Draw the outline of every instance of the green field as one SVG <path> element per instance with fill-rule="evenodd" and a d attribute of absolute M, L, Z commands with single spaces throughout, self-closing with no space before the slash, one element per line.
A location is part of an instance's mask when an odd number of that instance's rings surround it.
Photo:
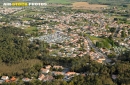
<path fill-rule="evenodd" d="M 100 42 L 103 46 L 104 47 L 105 47 L 109 49 L 112 47 L 109 41 L 106 39 L 93 36 L 89 36 L 89 37 L 95 45 L 97 43 L 95 42 Z"/>
<path fill-rule="evenodd" d="M 42 65 L 42 61 L 41 61 L 37 59 L 29 59 L 31 60 L 22 61 L 22 62 L 18 64 L 8 65 L 4 63 L 0 63 L 0 67 L 3 67 L 1 68 L 0 68 L 0 72 L 1 74 L 5 73 L 9 74 L 16 73 L 16 72 L 22 74 L 23 73 L 23 69 L 30 68 L 38 64 L 39 66 L 39 64 Z"/>
<path fill-rule="evenodd" d="M 49 0 L 45 2 L 50 3 L 64 4 L 71 4 L 71 1 L 69 0 Z"/>
<path fill-rule="evenodd" d="M 31 33 L 37 31 L 37 28 L 35 27 L 27 27 L 29 28 L 25 28 L 25 31 L 30 34 Z"/>

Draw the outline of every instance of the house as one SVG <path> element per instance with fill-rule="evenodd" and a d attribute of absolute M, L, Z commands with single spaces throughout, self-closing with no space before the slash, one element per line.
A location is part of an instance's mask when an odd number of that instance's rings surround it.
<path fill-rule="evenodd" d="M 69 76 L 76 75 L 76 72 L 68 72 L 64 75 Z"/>
<path fill-rule="evenodd" d="M 82 45 L 78 44 L 77 48 L 80 48 L 81 46 Z"/>
<path fill-rule="evenodd" d="M 0 84 L 2 84 L 4 81 L 5 80 L 0 80 Z"/>
<path fill-rule="evenodd" d="M 30 82 L 32 80 L 28 78 L 23 78 L 22 81 L 26 82 Z"/>
<path fill-rule="evenodd" d="M 38 79 L 39 80 L 41 81 L 42 80 L 46 77 L 45 76 L 44 74 L 41 74 Z"/>
<path fill-rule="evenodd" d="M 18 79 L 13 76 L 10 80 L 10 81 L 14 82 Z"/>
<path fill-rule="evenodd" d="M 49 69 L 41 68 L 41 72 L 44 73 L 49 73 Z"/>
<path fill-rule="evenodd" d="M 53 66 L 54 69 L 63 69 L 63 67 L 61 66 Z"/>
<path fill-rule="evenodd" d="M 8 80 L 10 78 L 7 76 L 2 76 L 1 79 L 4 80 Z"/>
<path fill-rule="evenodd" d="M 44 83 L 46 81 L 52 81 L 54 79 L 53 76 L 48 75 L 43 79 Z"/>
<path fill-rule="evenodd" d="M 44 68 L 49 69 L 51 68 L 51 65 L 48 65 Z"/>
<path fill-rule="evenodd" d="M 103 60 L 101 61 L 105 60 L 105 57 L 100 57 L 99 60 Z"/>
<path fill-rule="evenodd" d="M 56 72 L 52 73 L 56 76 L 59 75 L 64 75 L 64 73 L 62 72 Z"/>
<path fill-rule="evenodd" d="M 5 82 L 10 82 L 10 80 L 5 80 Z"/>
<path fill-rule="evenodd" d="M 84 55 L 82 53 L 77 56 L 83 57 L 82 56 Z"/>
<path fill-rule="evenodd" d="M 112 75 L 112 79 L 114 79 L 114 81 L 117 77 L 117 75 Z"/>
<path fill-rule="evenodd" d="M 101 60 L 97 60 L 98 63 L 103 63 L 103 61 Z"/>

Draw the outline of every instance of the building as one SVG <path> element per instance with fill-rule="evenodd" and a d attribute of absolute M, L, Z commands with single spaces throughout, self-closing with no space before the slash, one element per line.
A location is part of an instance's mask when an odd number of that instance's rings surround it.
<path fill-rule="evenodd" d="M 51 68 L 51 65 L 48 65 L 44 68 L 49 69 Z"/>
<path fill-rule="evenodd" d="M 41 74 L 38 79 L 39 80 L 41 81 L 42 80 L 46 77 L 45 76 L 44 74 Z"/>
<path fill-rule="evenodd" d="M 0 80 L 0 84 L 2 84 L 4 81 L 5 80 Z"/>
<path fill-rule="evenodd" d="M 76 75 L 76 72 L 68 72 L 64 75 L 69 76 Z"/>
<path fill-rule="evenodd" d="M 53 76 L 48 75 L 43 79 L 44 83 L 46 81 L 52 81 L 54 79 Z"/>
<path fill-rule="evenodd" d="M 17 77 L 16 79 L 14 76 L 9 80 L 12 82 L 13 82 L 17 81 Z"/>
<path fill-rule="evenodd" d="M 105 57 L 100 57 L 98 60 L 104 61 L 105 59 Z"/>
<path fill-rule="evenodd" d="M 54 69 L 63 69 L 63 67 L 61 66 L 53 66 Z"/>
<path fill-rule="evenodd" d="M 8 80 L 10 78 L 7 76 L 2 76 L 1 79 L 4 80 Z"/>
<path fill-rule="evenodd" d="M 49 69 L 41 68 L 41 72 L 44 73 L 49 73 Z"/>
<path fill-rule="evenodd" d="M 56 72 L 52 73 L 56 76 L 59 75 L 64 75 L 64 73 L 62 72 Z"/>
<path fill-rule="evenodd" d="M 22 81 L 26 82 L 30 82 L 32 80 L 28 78 L 23 78 Z"/>

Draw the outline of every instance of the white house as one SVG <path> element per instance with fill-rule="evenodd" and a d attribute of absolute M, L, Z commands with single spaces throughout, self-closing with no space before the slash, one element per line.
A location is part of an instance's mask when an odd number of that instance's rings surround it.
<path fill-rule="evenodd" d="M 4 80 L 8 80 L 10 78 L 7 76 L 2 76 L 1 79 Z"/>

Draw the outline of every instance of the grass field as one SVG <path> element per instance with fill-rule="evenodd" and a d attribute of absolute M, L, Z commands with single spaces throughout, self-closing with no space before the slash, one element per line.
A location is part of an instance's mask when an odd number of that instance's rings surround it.
<path fill-rule="evenodd" d="M 99 42 L 103 44 L 105 44 L 103 45 L 107 47 L 106 48 L 110 49 L 111 47 L 111 45 L 107 39 L 97 37 L 93 36 L 89 36 L 89 37 L 95 45 L 97 41 L 98 42 Z"/>
<path fill-rule="evenodd" d="M 35 27 L 29 27 L 24 29 L 26 32 L 30 34 L 31 33 L 37 30 L 37 28 Z"/>
<path fill-rule="evenodd" d="M 23 73 L 23 69 L 30 68 L 35 65 L 38 64 L 40 64 L 41 66 L 42 62 L 42 61 L 36 59 L 32 59 L 30 60 L 22 61 L 22 62 L 18 64 L 14 64 L 9 66 L 4 63 L 0 63 L 0 68 L 1 66 L 0 71 L 1 74 L 4 73 L 10 74 L 18 72 L 21 73 Z"/>
<path fill-rule="evenodd" d="M 99 10 L 99 9 L 107 7 L 107 5 L 102 5 L 94 4 L 90 4 L 86 2 L 76 2 L 72 4 L 73 9 L 88 9 Z"/>
<path fill-rule="evenodd" d="M 71 1 L 69 0 L 49 0 L 45 2 L 50 3 L 52 3 L 57 4 L 55 3 L 60 4 L 71 4 Z"/>
<path fill-rule="evenodd" d="M 103 38 L 99 38 L 94 36 L 89 36 L 90 39 L 95 43 L 97 41 L 101 42 L 102 40 L 103 42 Z"/>

